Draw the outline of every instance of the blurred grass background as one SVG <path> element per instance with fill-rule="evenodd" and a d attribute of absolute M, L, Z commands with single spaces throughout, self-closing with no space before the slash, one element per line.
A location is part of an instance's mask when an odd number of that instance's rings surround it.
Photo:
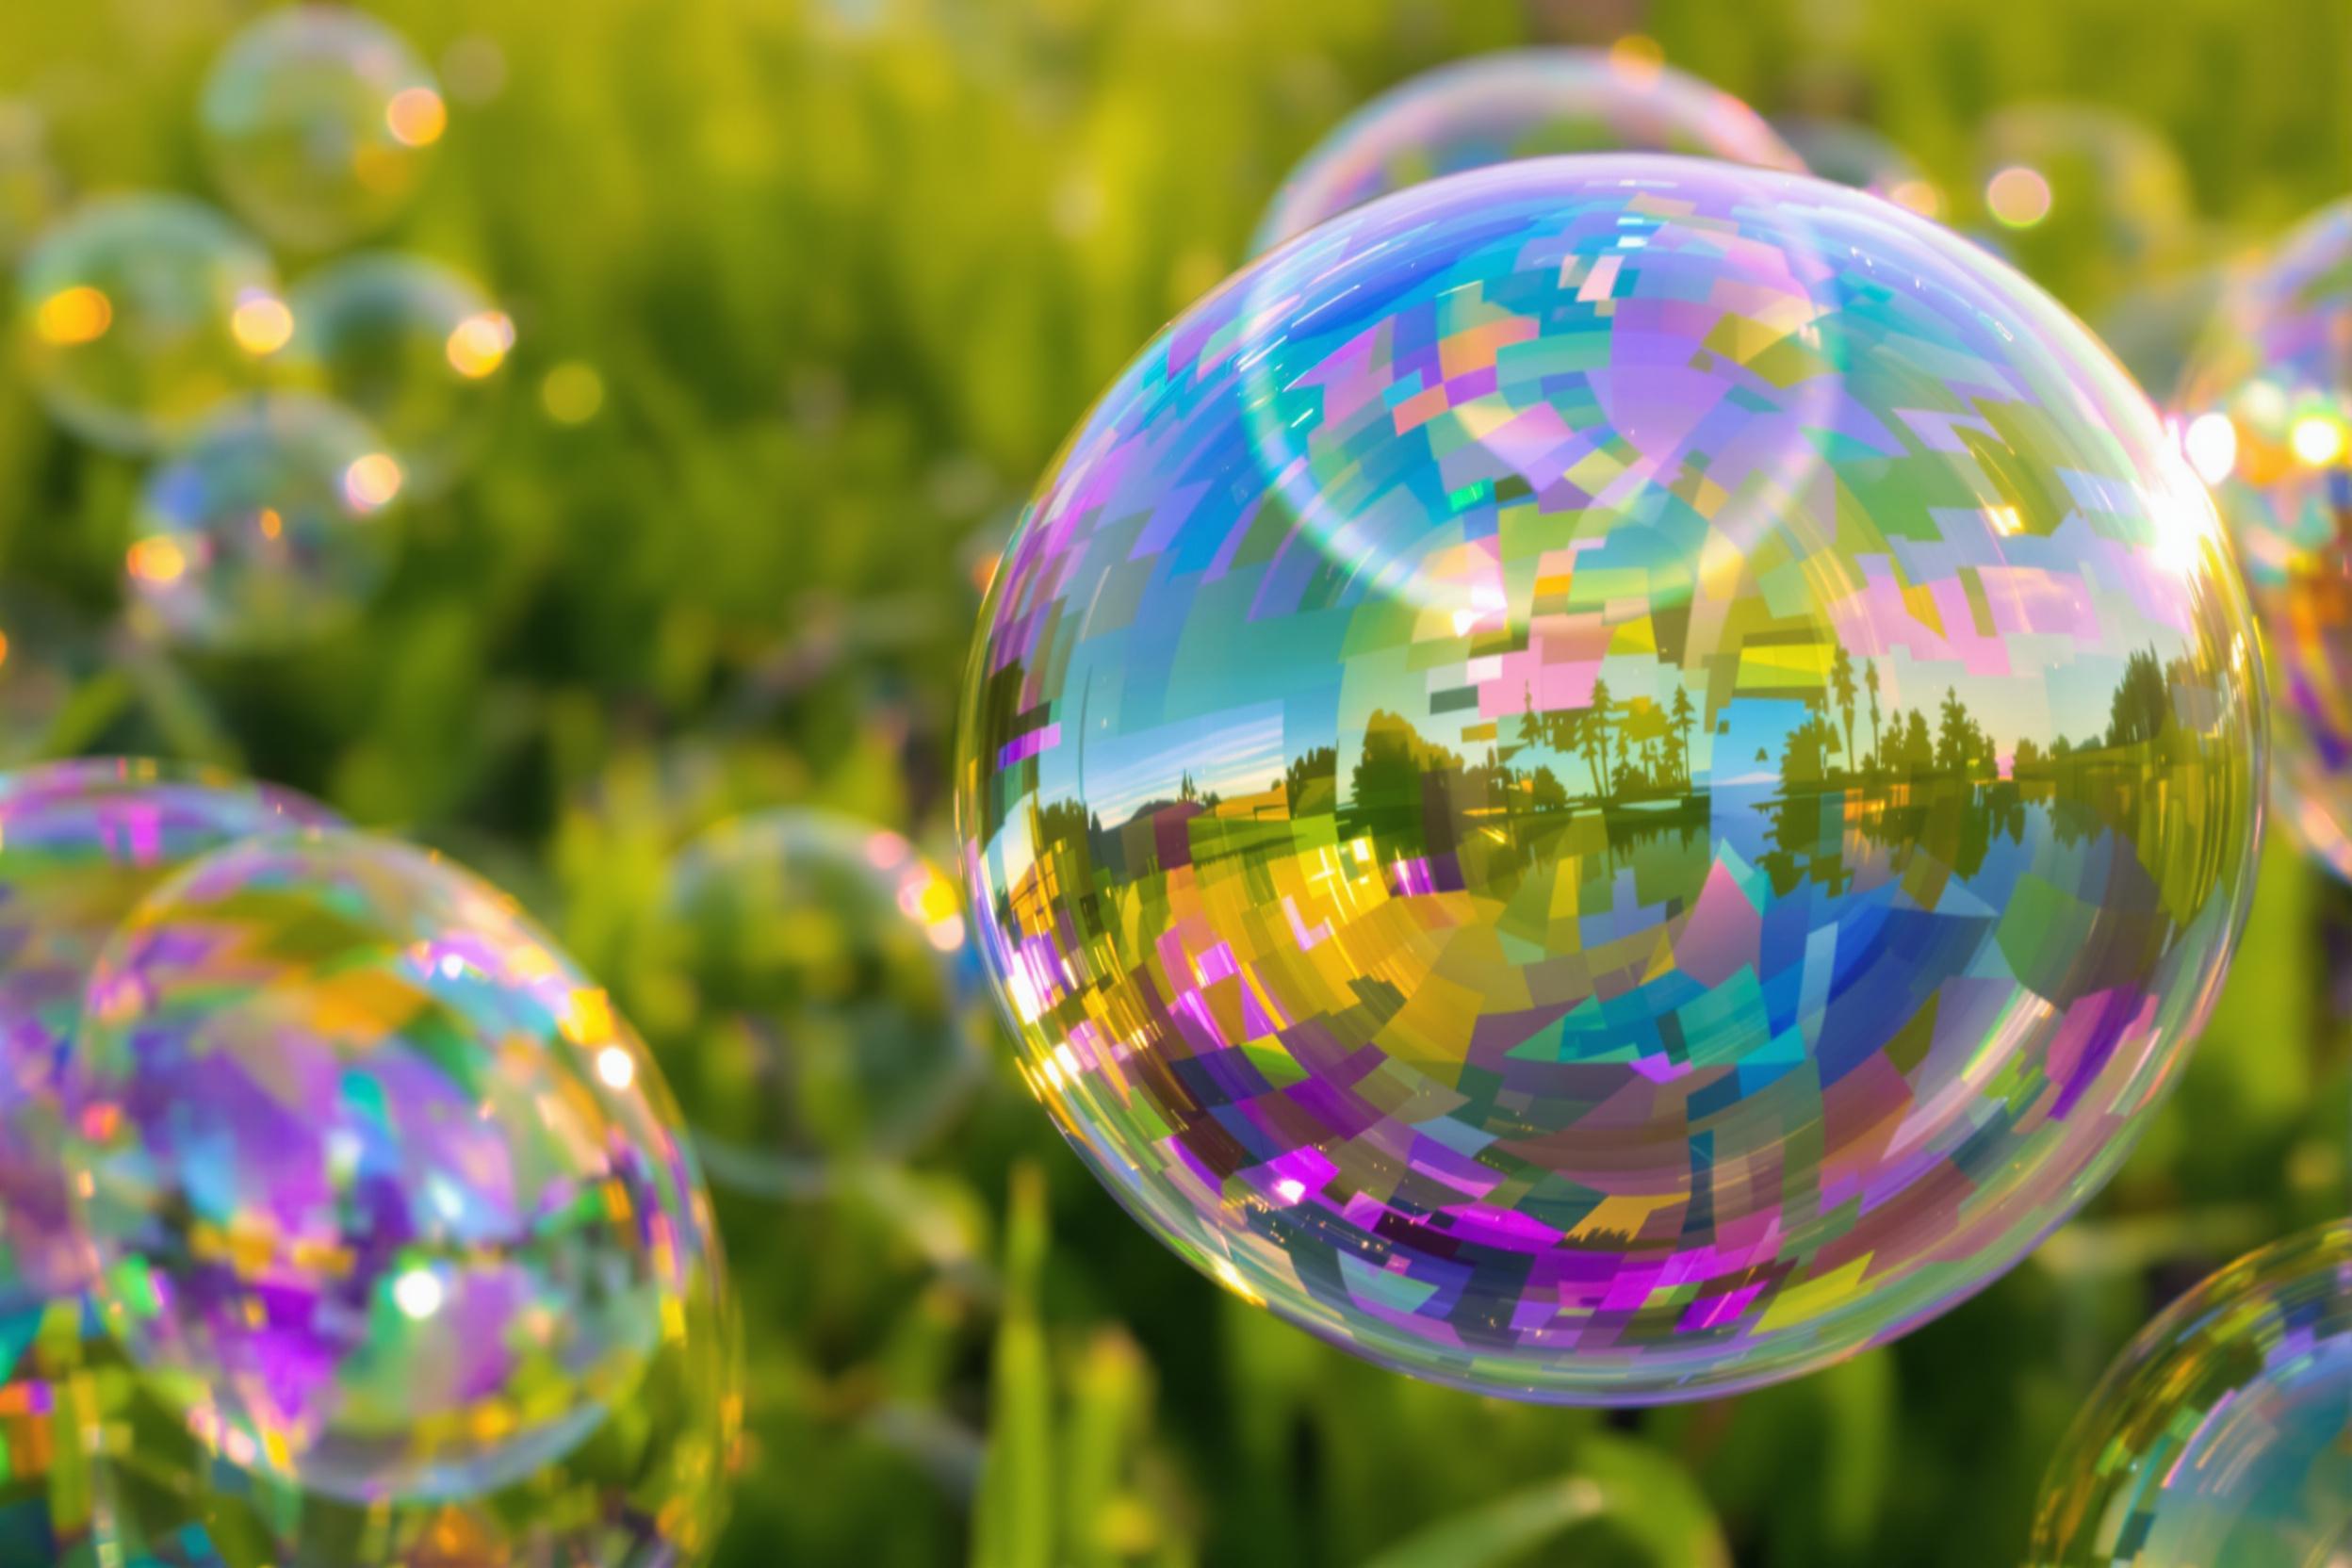
<path fill-rule="evenodd" d="M 456 495 L 417 514 L 395 586 L 351 632 L 297 659 L 165 662 L 106 632 L 138 470 L 55 433 L 16 373 L 0 379 L 0 585 L 62 605 L 91 629 L 59 658 L 85 679 L 47 748 L 137 746 L 238 765 L 448 849 L 517 892 L 603 973 L 681 838 L 733 808 L 808 800 L 903 825 L 941 852 L 949 717 L 977 601 L 972 567 L 1092 396 L 1164 319 L 1238 264 L 1245 237 L 1291 159 L 1367 94 L 1439 59 L 1530 40 L 1603 42 L 1630 32 L 1763 109 L 1863 118 L 1919 156 L 1970 221 L 1977 125 L 2003 103 L 2057 96 L 2120 106 L 2164 133 L 2182 155 L 2200 220 L 2178 269 L 2226 257 L 2348 188 L 2352 8 L 2339 0 L 1658 0 L 1445 6 L 1436 0 L 398 0 L 374 7 L 442 66 L 454 119 L 422 202 L 393 239 L 480 275 L 517 319 L 516 379 L 488 462 Z M 1716 1404 L 1622 1414 L 1516 1407 L 1423 1386 L 1353 1361 L 1221 1295 L 1123 1218 L 1002 1070 L 972 1119 L 910 1168 L 844 1173 L 828 1200 L 724 1208 L 750 1327 L 750 1457 L 723 1564 L 1476 1564 L 1980 1565 L 2017 1560 L 2044 1460 L 2101 1367 L 2154 1306 L 2234 1253 L 2344 1209 L 2346 1058 L 2334 980 L 2352 945 L 2352 904 L 2276 841 L 2232 984 L 2186 1082 L 2122 1179 L 2024 1268 L 1912 1338 L 1802 1382 Z M 0 92 L 34 105 L 74 187 L 207 188 L 190 131 L 201 72 L 252 8 L 220 0 L 93 0 L 0 10 Z M 2114 281 L 2091 257 L 2030 257 L 2069 301 L 2096 318 Z"/>

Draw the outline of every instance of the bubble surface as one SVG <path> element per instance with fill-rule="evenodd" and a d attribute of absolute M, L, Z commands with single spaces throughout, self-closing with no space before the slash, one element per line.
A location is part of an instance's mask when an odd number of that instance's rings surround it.
<path fill-rule="evenodd" d="M 314 251 L 335 247 L 381 230 L 408 206 L 446 127 L 447 108 L 433 75 L 399 35 L 371 16 L 338 6 L 304 3 L 271 11 L 248 26 L 225 48 L 207 79 L 199 107 L 199 128 L 214 176 L 232 205 L 270 238 L 296 249 Z"/>
<path fill-rule="evenodd" d="M 670 867 L 657 917 L 635 953 L 631 1000 L 682 1099 L 712 1181 L 747 1192 L 787 1196 L 806 1185 L 822 1161 L 903 1156 L 941 1129 L 976 1086 L 980 1059 L 974 1027 L 981 981 L 956 884 L 900 834 L 828 811 L 783 807 L 723 822 L 687 843 Z"/>
<path fill-rule="evenodd" d="M 480 455 L 505 398 L 507 359 L 515 340 L 513 323 L 473 283 L 449 269 L 411 255 L 373 254 L 350 258 L 302 281 L 289 295 L 295 329 L 288 350 L 289 371 L 366 417 L 400 463 L 412 497 L 438 494 Z"/>
<path fill-rule="evenodd" d="M 2352 1553 L 2352 1225 L 2338 1222 L 2256 1251 L 2204 1281 L 2148 1325 L 2104 1379 L 2053 1459 L 2034 1530 L 2032 1568 L 2326 1568 Z"/>
<path fill-rule="evenodd" d="M 291 792 L 135 760 L 105 759 L 39 764 L 0 775 L 0 1317 L 74 1294 L 88 1284 L 88 1256 L 68 1217 L 57 1070 L 80 1021 L 85 986 L 106 940 L 145 893 L 203 854 L 255 835 L 289 832 L 335 821 L 324 808 Z"/>
<path fill-rule="evenodd" d="M 17 280 L 18 330 L 32 384 L 52 414 L 82 438 L 117 450 L 144 451 L 163 444 L 224 400 L 263 384 L 267 355 L 284 343 L 271 325 L 285 315 L 274 265 L 260 247 L 220 215 L 201 204 L 170 195 L 139 194 L 98 199 L 76 208 L 42 236 L 24 256 Z"/>
<path fill-rule="evenodd" d="M 1795 152 L 1747 105 L 1702 81 L 1652 60 L 1576 48 L 1531 48 L 1487 55 L 1429 71 L 1378 96 L 1334 129 L 1298 163 L 1259 225 L 1251 249 L 1259 253 L 1366 201 L 1429 179 L 1511 160 L 1555 154 L 1646 151 L 1686 154 L 1795 172 L 1805 167 Z"/>
<path fill-rule="evenodd" d="M 2233 287 L 2183 377 L 2172 414 L 2189 460 L 2212 485 L 2247 580 L 2266 648 L 2277 744 L 2276 800 L 2296 836 L 2339 874 L 2352 879 L 2352 201 L 2327 207 L 2291 234 L 2265 266 Z"/>
<path fill-rule="evenodd" d="M 346 623 L 372 595 L 388 570 L 396 541 L 386 511 L 401 493 L 404 475 L 377 434 L 349 411 L 314 396 L 277 393 L 230 405 L 199 430 L 174 456 L 153 471 L 143 490 L 125 560 L 125 584 L 131 599 L 176 641 L 213 647 L 278 648 L 322 634 Z"/>
<path fill-rule="evenodd" d="M 62 1098 L 108 1326 L 188 1430 L 231 1462 L 347 1502 L 478 1498 L 564 1462 L 625 1413 L 697 1297 L 714 1297 L 721 1262 L 704 1192 L 658 1070 L 607 1000 L 502 895 L 448 863 L 385 841 L 334 833 L 237 844 L 203 859 L 143 901 L 110 941 L 91 977 L 86 1022 L 61 1070 Z"/>
<path fill-rule="evenodd" d="M 1883 202 L 1805 178 L 1669 157 L 1542 159 L 1446 179 L 1372 204 L 1254 266 L 1170 326 L 1102 398 L 1045 480 L 995 579 L 967 685 L 956 816 L 979 943 L 1020 1039 L 1023 1075 L 1105 1185 L 1196 1267 L 1339 1345 L 1413 1373 L 1501 1395 L 1611 1404 L 1716 1394 L 1797 1374 L 1934 1316 L 2006 1269 L 2113 1171 L 2202 1024 L 2249 897 L 2262 745 L 2258 650 L 2212 506 L 2126 377 L 2061 307 L 1970 244 Z M 1270 426 L 1374 509 L 1403 497 L 1378 560 L 1357 561 L 1300 516 L 1262 437 Z M 1433 605 L 1404 588 L 1425 578 L 1491 583 L 1487 600 Z"/>

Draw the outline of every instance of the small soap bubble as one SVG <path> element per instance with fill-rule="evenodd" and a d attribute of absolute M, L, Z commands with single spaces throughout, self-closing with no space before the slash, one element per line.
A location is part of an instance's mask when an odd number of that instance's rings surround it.
<path fill-rule="evenodd" d="M 787 807 L 726 821 L 689 842 L 672 863 L 653 925 L 637 948 L 630 991 L 684 1103 L 714 1182 L 756 1192 L 789 1191 L 804 1172 L 829 1159 L 894 1158 L 943 1129 L 976 1086 L 983 991 L 956 883 L 897 832 L 824 811 Z"/>
<path fill-rule="evenodd" d="M 276 393 L 228 406 L 151 475 L 142 494 L 124 559 L 129 598 L 175 642 L 213 648 L 271 648 L 314 638 L 346 624 L 373 595 L 388 569 L 396 544 L 386 512 L 403 493 L 404 471 L 368 425 L 341 406 L 305 394 Z"/>
<path fill-rule="evenodd" d="M 212 208 L 176 196 L 141 194 L 97 199 L 72 211 L 30 248 L 19 269 L 16 308 L 31 382 L 52 413 L 77 435 L 113 449 L 142 452 L 165 445 L 229 398 L 263 385 L 272 351 L 285 342 L 269 329 L 284 307 L 274 266 L 257 244 Z"/>
<path fill-rule="evenodd" d="M 406 491 L 413 499 L 437 496 L 480 455 L 502 404 L 515 334 L 513 321 L 472 283 L 453 270 L 419 257 L 381 253 L 344 260 L 301 281 L 290 294 L 293 335 L 287 356 L 290 375 L 324 392 L 368 420 L 401 466 Z"/>
<path fill-rule="evenodd" d="M 317 252 L 381 231 L 406 207 L 447 125 L 447 107 L 433 74 L 399 35 L 372 17 L 332 4 L 302 4 L 268 13 L 234 39 L 212 69 L 200 103 L 199 122 L 211 168 L 229 203 L 267 236 L 289 247 Z"/>

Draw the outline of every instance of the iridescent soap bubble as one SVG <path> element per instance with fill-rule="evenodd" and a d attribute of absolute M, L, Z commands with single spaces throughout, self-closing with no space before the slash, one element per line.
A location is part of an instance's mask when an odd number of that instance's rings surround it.
<path fill-rule="evenodd" d="M 1924 217 L 1937 218 L 1944 207 L 1941 192 L 1916 159 L 1882 133 L 1856 122 L 1805 116 L 1782 116 L 1771 121 L 1773 129 L 1802 159 L 1805 169 L 1818 176 L 1890 200 Z"/>
<path fill-rule="evenodd" d="M 91 974 L 85 1023 L 59 1074 L 107 1324 L 188 1429 L 229 1462 L 348 1503 L 479 1498 L 564 1462 L 610 1472 L 607 1429 L 634 1427 L 633 1400 L 699 1298 L 718 1298 L 720 1257 L 699 1178 L 659 1071 L 604 996 L 504 896 L 445 861 L 385 841 L 335 833 L 246 842 L 207 857 L 148 896 L 117 932 Z"/>
<path fill-rule="evenodd" d="M 232 204 L 273 240 L 302 250 L 324 250 L 381 230 L 408 205 L 447 123 L 447 108 L 431 72 L 400 36 L 375 18 L 339 6 L 303 3 L 270 12 L 248 26 L 225 49 L 207 78 L 199 110 L 200 129 L 214 175 Z"/>
<path fill-rule="evenodd" d="M 2204 1281 L 2150 1322 L 2110 1370 L 2053 1458 L 2034 1531 L 2031 1568 L 2328 1568 L 2352 1560 L 2352 1226 L 2340 1221 L 2257 1250 Z"/>
<path fill-rule="evenodd" d="M 224 400 L 262 384 L 268 357 L 284 345 L 291 327 L 271 261 L 260 247 L 212 209 L 176 196 L 143 194 L 98 199 L 73 211 L 27 252 L 16 279 L 19 331 L 31 381 L 52 413 L 78 435 L 112 449 L 143 450 L 163 444 Z"/>
<path fill-rule="evenodd" d="M 689 842 L 671 864 L 656 916 L 632 951 L 631 999 L 693 1121 L 705 1166 L 720 1184 L 772 1196 L 803 1190 L 825 1161 L 905 1155 L 941 1129 L 976 1086 L 980 1059 L 974 1031 L 980 976 L 955 883 L 898 833 L 827 811 L 784 807 L 722 822 Z"/>
<path fill-rule="evenodd" d="M 990 595 L 969 680 L 956 786 L 970 904 L 1031 1086 L 1124 1205 L 1197 1267 L 1339 1345 L 1423 1377 L 1512 1396 L 1613 1404 L 1710 1395 L 1795 1375 L 1933 1317 L 2012 1266 L 2115 1169 L 2199 1030 L 2250 895 L 2262 746 L 2256 642 L 2211 503 L 2127 377 L 2063 308 L 1970 244 L 1885 202 L 1806 178 L 1677 158 L 1539 159 L 1439 181 L 1370 205 L 1250 268 L 1150 345 L 1076 432 L 1012 540 Z M 1299 464 L 1391 521 L 1378 560 L 1357 562 L 1293 508 Z M 1491 598 L 1446 605 L 1413 591 L 1421 579 L 1489 582 Z"/>
<path fill-rule="evenodd" d="M 1762 118 L 1737 98 L 1653 59 L 1595 50 L 1553 47 L 1512 50 L 1455 62 L 1420 74 L 1377 97 L 1337 126 L 1298 163 L 1260 223 L 1251 247 L 1258 253 L 1362 203 L 1432 178 L 1510 160 L 1552 154 L 1655 151 L 1692 155 L 1776 169 L 1803 171 L 1803 162 Z"/>
<path fill-rule="evenodd" d="M 2006 106 L 1988 117 L 1979 136 L 1977 164 L 1984 206 L 2014 248 L 2023 269 L 2071 304 L 2095 307 L 2146 277 L 2174 269 L 2188 256 L 2194 243 L 2195 211 L 2186 172 L 2176 151 L 2155 129 L 2121 111 L 2086 103 L 2030 103 Z"/>
<path fill-rule="evenodd" d="M 400 463 L 413 497 L 437 494 L 480 453 L 506 393 L 504 368 L 514 341 L 513 322 L 466 278 L 423 258 L 387 253 L 354 256 L 302 280 L 289 295 L 296 331 L 287 352 L 292 374 L 308 381 L 368 419 Z"/>
<path fill-rule="evenodd" d="M 324 825 L 335 820 L 322 807 L 286 792 L 134 760 L 101 759 L 40 764 L 0 775 L 0 1317 L 74 1293 L 88 1283 L 87 1251 L 69 1220 L 55 1070 L 79 1021 L 85 985 L 105 941 L 145 893 L 199 856 L 246 838 Z"/>
<path fill-rule="evenodd" d="M 2289 236 L 2267 263 L 2232 288 L 2183 377 L 2172 412 L 2189 460 L 2211 484 L 2237 547 L 2264 636 L 2278 739 L 2277 800 L 2299 838 L 2341 874 L 2352 878 L 2352 201 L 2324 208 Z"/>
<path fill-rule="evenodd" d="M 135 604 L 153 615 L 174 641 L 217 647 L 277 647 L 316 636 L 346 623 L 375 591 L 388 568 L 395 543 L 385 511 L 401 492 L 404 475 L 373 430 L 339 405 L 305 394 L 281 393 L 230 405 L 204 426 L 174 456 L 153 471 L 142 494 L 125 560 L 126 586 Z"/>

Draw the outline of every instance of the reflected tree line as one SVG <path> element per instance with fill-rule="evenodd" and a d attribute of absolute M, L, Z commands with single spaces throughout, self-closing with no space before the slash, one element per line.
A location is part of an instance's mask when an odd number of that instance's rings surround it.
<path fill-rule="evenodd" d="M 1509 740 L 1470 758 L 1425 736 L 1401 712 L 1374 710 L 1343 782 L 1339 748 L 1322 744 L 1293 758 L 1261 792 L 1228 797 L 1184 774 L 1172 797 L 1150 800 L 1112 825 L 1073 800 L 1034 808 L 1039 849 L 1076 858 L 1061 874 L 1124 883 L 1189 861 L 1277 855 L 1298 848 L 1298 825 L 1320 821 L 1344 837 L 1371 837 L 1382 859 L 1442 862 L 1465 880 L 1486 883 L 1568 848 L 1609 866 L 1647 847 L 1703 877 L 1712 792 L 1693 776 L 1697 706 L 1680 686 L 1665 698 L 1618 698 L 1598 679 L 1583 707 L 1541 710 L 1527 688 Z M 1996 737 L 1950 686 L 1939 700 L 1907 709 L 1886 704 L 1878 665 L 1838 647 L 1804 718 L 1783 736 L 1773 785 L 1751 805 L 1766 814 L 1763 868 L 1782 892 L 1807 878 L 1842 891 L 1849 841 L 1922 848 L 1963 877 L 1974 874 L 1998 836 L 2022 841 L 2029 807 L 2046 812 L 2060 841 L 2128 825 L 2151 807 L 2148 786 L 2202 755 L 2214 713 L 2186 710 L 2218 703 L 2217 684 L 2184 659 L 2164 662 L 2152 647 L 2132 653 L 2110 699 L 2105 729 L 2085 736 L 2017 737 L 2003 777 Z"/>

